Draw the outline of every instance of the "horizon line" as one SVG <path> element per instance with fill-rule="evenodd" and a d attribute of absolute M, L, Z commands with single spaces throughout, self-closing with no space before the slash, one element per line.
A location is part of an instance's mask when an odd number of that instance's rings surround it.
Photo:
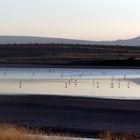
<path fill-rule="evenodd" d="M 51 36 L 51 37 L 46 36 L 32 35 L 0 35 L 0 37 L 25 37 L 38 38 L 44 38 L 57 39 L 71 40 L 85 41 L 90 41 L 94 42 L 92 41 L 97 42 L 111 41 L 127 40 L 132 39 L 134 39 L 140 37 L 139 35 L 132 37 L 127 38 L 125 39 L 126 38 L 121 38 L 109 40 L 108 39 L 106 40 L 95 40 L 81 39 L 71 38 L 59 37 L 55 37 Z"/>

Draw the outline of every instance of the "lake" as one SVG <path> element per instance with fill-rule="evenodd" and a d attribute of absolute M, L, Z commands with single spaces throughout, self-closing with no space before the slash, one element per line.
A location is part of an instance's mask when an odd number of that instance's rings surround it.
<path fill-rule="evenodd" d="M 52 95 L 69 96 L 86 97 L 90 97 L 118 99 L 140 99 L 140 69 L 96 69 L 78 68 L 80 69 L 72 68 L 0 68 L 0 94 L 3 95 L 9 95 L 16 94 L 20 95 L 27 94 Z"/>

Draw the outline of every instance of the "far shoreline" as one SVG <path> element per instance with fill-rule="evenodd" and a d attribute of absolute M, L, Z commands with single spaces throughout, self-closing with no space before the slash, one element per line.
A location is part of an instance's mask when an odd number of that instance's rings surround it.
<path fill-rule="evenodd" d="M 74 68 L 79 69 L 140 69 L 140 66 L 89 66 L 91 65 L 87 66 L 81 65 L 82 66 L 68 65 L 46 65 L 40 64 L 42 65 L 38 64 L 0 64 L 0 68 L 6 68 L 4 67 L 11 68 L 72 68 L 76 69 Z"/>

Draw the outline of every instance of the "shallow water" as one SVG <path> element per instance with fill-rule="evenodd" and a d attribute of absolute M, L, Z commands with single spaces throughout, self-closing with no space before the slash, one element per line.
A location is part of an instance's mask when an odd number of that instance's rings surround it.
<path fill-rule="evenodd" d="M 0 68 L 0 93 L 3 94 L 37 94 L 58 95 L 73 96 L 96 97 L 103 98 L 132 99 L 140 99 L 140 70 L 138 69 L 83 69 L 61 68 Z"/>

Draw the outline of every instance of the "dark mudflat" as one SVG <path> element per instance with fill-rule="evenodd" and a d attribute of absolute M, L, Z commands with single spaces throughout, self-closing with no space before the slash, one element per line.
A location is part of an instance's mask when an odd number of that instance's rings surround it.
<path fill-rule="evenodd" d="M 88 98 L 56 96 L 38 95 L 29 95 L 27 96 L 23 95 L 19 96 L 15 95 L 0 95 L 0 122 L 16 123 L 24 125 L 30 127 L 34 127 L 41 128 L 47 131 L 48 130 L 63 132 L 68 132 L 86 134 L 92 135 L 104 130 L 119 132 L 133 132 L 139 134 L 140 132 L 140 100 L 112 100 L 108 99 Z"/>

